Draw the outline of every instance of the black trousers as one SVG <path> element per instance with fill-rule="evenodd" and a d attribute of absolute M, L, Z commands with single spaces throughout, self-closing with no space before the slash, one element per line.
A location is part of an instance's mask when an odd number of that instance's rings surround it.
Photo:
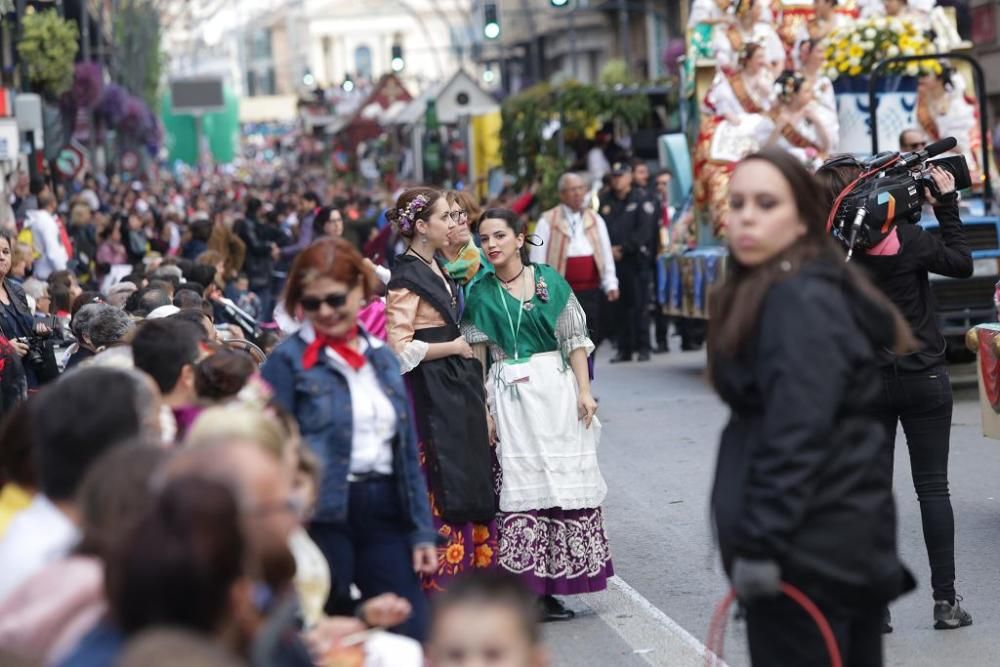
<path fill-rule="evenodd" d="M 603 314 L 606 296 L 601 288 L 576 291 L 574 293 L 586 317 L 589 336 L 597 348 L 605 337 L 605 331 L 603 327 Z"/>
<path fill-rule="evenodd" d="M 778 598 L 756 600 L 746 606 L 746 622 L 752 667 L 829 667 L 832 663 L 825 643 L 815 622 L 797 603 L 783 596 Z M 838 644 L 844 667 L 881 667 L 883 663 L 881 616 L 882 605 L 854 608 L 847 608 L 829 604 L 810 596 L 820 609 L 830 625 Z"/>
<path fill-rule="evenodd" d="M 645 353 L 650 352 L 650 322 L 649 309 L 652 274 L 648 268 L 633 261 L 623 261 L 616 264 L 616 269 L 619 280 L 620 290 L 618 328 L 618 355 L 630 358 L 634 352 Z"/>
<path fill-rule="evenodd" d="M 919 373 L 898 373 L 893 369 L 883 370 L 883 390 L 877 413 L 888 434 L 890 451 L 888 459 L 892 465 L 897 424 L 902 423 L 909 454 L 913 482 L 920 507 L 925 544 L 931 571 L 931 581 L 934 599 L 953 601 L 955 594 L 954 519 L 949 490 L 948 467 L 953 401 L 949 372 L 945 365 Z"/>
<path fill-rule="evenodd" d="M 410 618 L 392 631 L 420 641 L 425 640 L 428 621 L 428 600 L 413 569 L 413 551 L 410 541 L 410 527 L 402 519 L 403 511 L 393 479 L 352 483 L 349 487 L 348 517 L 346 523 L 311 522 L 307 530 L 328 561 L 332 577 L 330 597 L 325 609 L 328 614 L 348 615 L 352 613 L 350 586 L 356 584 L 364 600 L 386 593 L 394 593 L 408 600 L 414 609 Z"/>

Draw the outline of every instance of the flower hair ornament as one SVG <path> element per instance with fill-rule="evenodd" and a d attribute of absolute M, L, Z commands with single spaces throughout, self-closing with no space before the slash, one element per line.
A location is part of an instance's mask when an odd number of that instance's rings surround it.
<path fill-rule="evenodd" d="M 391 219 L 403 235 L 408 236 L 412 234 L 419 215 L 429 204 L 429 199 L 423 194 L 414 196 L 403 209 L 397 208 L 393 209 Z"/>
<path fill-rule="evenodd" d="M 777 97 L 783 102 L 789 102 L 792 98 L 794 94 L 800 91 L 805 80 L 800 74 L 787 70 L 779 75 L 774 84 L 774 91 Z"/>

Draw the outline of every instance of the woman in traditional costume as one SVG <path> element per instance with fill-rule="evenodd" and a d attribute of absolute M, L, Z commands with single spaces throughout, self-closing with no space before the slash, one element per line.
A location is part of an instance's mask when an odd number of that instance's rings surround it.
<path fill-rule="evenodd" d="M 957 140 L 957 145 L 953 152 L 965 156 L 974 188 L 981 187 L 983 174 L 981 160 L 982 140 L 978 109 L 974 99 L 966 95 L 964 78 L 951 67 L 944 66 L 940 74 L 929 73 L 919 78 L 916 117 L 931 142 L 952 136 Z"/>
<path fill-rule="evenodd" d="M 389 344 L 399 357 L 411 395 L 420 442 L 419 447 L 421 465 L 427 479 L 434 525 L 439 537 L 437 572 L 424 578 L 424 589 L 429 592 L 445 590 L 449 579 L 469 570 L 494 566 L 496 543 L 492 458 L 489 442 L 482 368 L 459 330 L 462 291 L 443 268 L 436 255 L 447 247 L 449 234 L 455 226 L 444 194 L 429 188 L 414 188 L 403 193 L 389 217 L 409 244 L 405 253 L 397 258 L 388 287 L 386 302 Z"/>
<path fill-rule="evenodd" d="M 607 488 L 598 466 L 597 451 L 601 426 L 594 416 L 598 407 L 590 391 L 587 357 L 594 347 L 587 333 L 586 316 L 568 284 L 551 266 L 528 263 L 523 225 L 512 211 L 492 208 L 482 215 L 478 228 L 482 248 L 492 264 L 468 291 L 463 329 L 472 344 L 488 342 L 492 363 L 486 385 L 500 467 L 498 528 L 500 568 L 518 575 L 539 596 L 547 620 L 569 619 L 574 615 L 553 596 L 602 591 L 613 571 L 601 507 Z"/>
<path fill-rule="evenodd" d="M 804 76 L 796 72 L 788 70 L 781 74 L 775 82 L 776 102 L 770 114 L 772 122 L 769 135 L 762 143 L 768 146 L 776 146 L 794 155 L 806 166 L 818 166 L 836 146 L 837 136 L 832 134 L 829 125 L 832 121 L 830 116 L 815 99 L 812 87 Z"/>
<path fill-rule="evenodd" d="M 773 76 L 767 62 L 766 48 L 759 43 L 751 42 L 744 47 L 737 68 L 723 68 L 718 71 L 702 105 L 702 120 L 695 150 L 695 183 L 694 188 L 696 204 L 709 214 L 716 235 L 721 235 L 728 207 L 727 185 L 729 176 L 738 161 L 746 155 L 758 150 L 760 137 L 767 135 L 765 114 L 770 110 Z"/>
<path fill-rule="evenodd" d="M 787 56 L 784 45 L 773 26 L 762 20 L 763 0 L 739 0 L 736 6 L 736 20 L 726 26 L 720 26 L 714 31 L 713 48 L 718 67 L 724 69 L 736 67 L 741 54 L 747 44 L 754 42 L 763 45 L 768 66 L 777 71 L 784 67 Z"/>

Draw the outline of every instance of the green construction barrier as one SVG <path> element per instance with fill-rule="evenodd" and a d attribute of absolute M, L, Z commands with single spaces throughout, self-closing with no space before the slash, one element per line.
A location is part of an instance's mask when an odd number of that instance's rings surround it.
<path fill-rule="evenodd" d="M 227 88 L 224 92 L 224 109 L 218 112 L 205 114 L 202 120 L 203 131 L 208 141 L 210 151 L 215 162 L 220 163 L 230 163 L 237 155 L 239 136 L 239 127 L 238 98 Z M 172 113 L 171 95 L 168 89 L 162 97 L 161 116 L 165 131 L 165 139 L 171 162 L 179 160 L 193 167 L 197 164 L 198 152 L 196 126 L 194 116 Z"/>

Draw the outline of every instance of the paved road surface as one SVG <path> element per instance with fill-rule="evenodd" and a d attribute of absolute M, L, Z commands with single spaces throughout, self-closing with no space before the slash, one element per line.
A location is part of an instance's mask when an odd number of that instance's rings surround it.
<path fill-rule="evenodd" d="M 600 461 L 610 489 L 605 508 L 618 578 L 609 592 L 569 600 L 580 616 L 574 621 L 545 626 L 556 666 L 609 665 L 704 665 L 698 657 L 698 640 L 704 642 L 712 610 L 726 588 L 709 526 L 708 501 L 718 436 L 727 412 L 706 384 L 704 353 L 670 353 L 645 364 L 608 365 L 606 348 L 598 364 L 595 388 L 605 429 Z M 981 437 L 975 388 L 958 391 L 952 440 L 951 481 L 957 528 L 958 587 L 975 619 L 975 626 L 947 633 L 932 630 L 928 566 L 922 539 L 919 509 L 913 492 L 903 440 L 898 441 L 896 479 L 902 554 L 919 579 L 919 589 L 893 605 L 895 631 L 886 641 L 886 664 L 899 667 L 1000 665 L 1000 450 L 1000 442 Z M 732 623 L 726 642 L 726 662 L 733 667 L 748 664 L 742 626 Z"/>

